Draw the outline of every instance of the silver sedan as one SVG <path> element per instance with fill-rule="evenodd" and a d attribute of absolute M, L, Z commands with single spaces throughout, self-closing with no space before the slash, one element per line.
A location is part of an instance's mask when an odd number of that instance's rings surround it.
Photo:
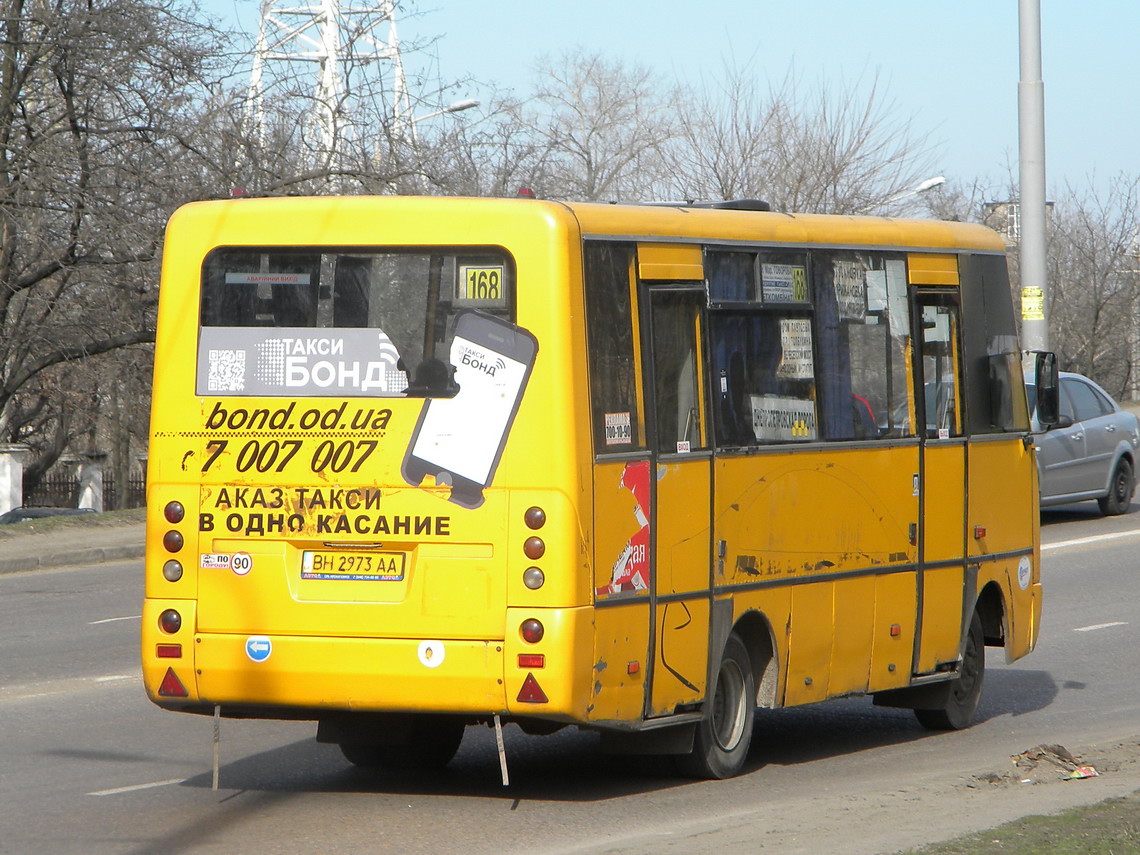
<path fill-rule="evenodd" d="M 1134 490 L 1137 449 L 1140 444 L 1140 422 L 1135 414 L 1122 409 L 1101 387 L 1088 378 L 1078 374 L 1062 372 L 1060 376 L 1060 423 L 1046 431 L 1041 431 L 1035 412 L 1035 387 L 1027 385 L 1034 425 L 1042 507 L 1095 499 L 1105 515 L 1121 514 L 1129 511 Z"/>

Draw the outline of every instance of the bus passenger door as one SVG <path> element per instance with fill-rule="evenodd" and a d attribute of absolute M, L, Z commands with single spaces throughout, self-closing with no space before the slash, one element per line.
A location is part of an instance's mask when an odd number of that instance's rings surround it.
<path fill-rule="evenodd" d="M 919 403 L 922 443 L 921 480 L 921 521 L 918 560 L 919 631 L 916 637 L 914 674 L 927 674 L 953 668 L 959 658 L 966 601 L 965 581 L 966 527 L 966 444 L 962 407 L 962 369 L 957 288 L 917 292 L 917 308 L 921 357 L 916 367 L 918 388 L 923 390 Z"/>
<path fill-rule="evenodd" d="M 651 610 L 653 614 L 651 686 L 647 716 L 671 715 L 678 706 L 703 700 L 708 669 L 711 533 L 711 453 L 704 376 L 703 340 L 701 326 L 705 292 L 691 287 L 655 286 L 649 289 L 648 333 L 642 339 L 650 344 L 645 358 L 647 407 L 651 412 L 651 454 L 653 501 Z"/>

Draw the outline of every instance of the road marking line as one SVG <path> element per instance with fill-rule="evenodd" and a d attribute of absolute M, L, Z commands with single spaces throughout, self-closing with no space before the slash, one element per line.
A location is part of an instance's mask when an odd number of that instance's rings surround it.
<path fill-rule="evenodd" d="M 135 615 L 103 619 L 89 622 L 88 625 L 96 625 L 115 622 L 141 619 L 141 614 L 139 615 Z"/>
<path fill-rule="evenodd" d="M 11 702 L 90 691 L 108 684 L 131 681 L 142 680 L 141 671 L 133 674 L 62 678 L 19 685 L 0 686 L 0 705 Z"/>
<path fill-rule="evenodd" d="M 180 778 L 127 786 L 104 790 L 91 792 L 86 795 L 94 796 L 103 796 L 119 794 L 183 783 L 186 779 Z"/>
<path fill-rule="evenodd" d="M 1126 626 L 1128 622 L 1116 621 L 1115 622 L 1111 622 L 1076 628 L 1072 631 L 1085 632 L 1120 626 Z"/>
<path fill-rule="evenodd" d="M 1040 549 L 1044 552 L 1049 550 L 1089 544 L 1110 540 L 1140 536 L 1140 530 L 1133 531 L 1112 533 L 1075 539 L 1071 540 L 1048 544 L 1042 544 Z"/>

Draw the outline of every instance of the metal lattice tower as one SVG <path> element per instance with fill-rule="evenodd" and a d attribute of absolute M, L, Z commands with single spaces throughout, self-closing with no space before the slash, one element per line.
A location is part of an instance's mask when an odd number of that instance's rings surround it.
<path fill-rule="evenodd" d="M 393 63 L 391 108 L 394 128 L 411 129 L 411 109 L 401 57 L 396 25 L 394 0 L 344 0 L 312 0 L 307 5 L 289 4 L 284 0 L 262 0 L 260 26 L 251 71 L 246 118 L 256 133 L 259 146 L 265 144 L 265 114 L 266 64 L 271 63 L 310 63 L 316 66 L 311 115 L 322 161 L 335 168 L 339 157 L 339 144 L 352 134 L 352 117 L 346 105 L 351 103 L 351 92 L 347 90 L 342 69 L 350 59 L 354 64 L 388 60 Z"/>

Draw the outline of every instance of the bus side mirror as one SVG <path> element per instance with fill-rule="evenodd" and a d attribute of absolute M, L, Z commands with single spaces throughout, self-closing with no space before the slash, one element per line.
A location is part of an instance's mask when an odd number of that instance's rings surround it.
<path fill-rule="evenodd" d="M 1055 354 L 1051 352 L 1035 352 L 1036 413 L 1039 424 L 1046 430 L 1059 424 L 1059 380 Z"/>

